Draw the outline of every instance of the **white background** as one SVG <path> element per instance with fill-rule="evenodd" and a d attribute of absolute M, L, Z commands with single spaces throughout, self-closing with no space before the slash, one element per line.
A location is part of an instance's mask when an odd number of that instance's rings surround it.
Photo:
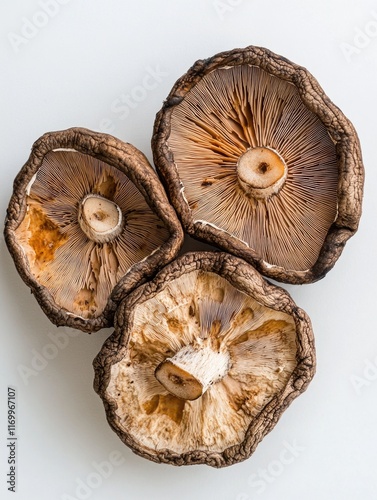
<path fill-rule="evenodd" d="M 92 390 L 93 371 L 91 362 L 112 330 L 67 337 L 74 330 L 58 329 L 49 322 L 19 277 L 1 237 L 0 292 L 1 323 L 0 454 L 0 497 L 24 500 L 121 499 L 195 499 L 244 500 L 256 499 L 325 500 L 377 499 L 377 406 L 376 277 L 376 172 L 377 3 L 367 0 L 307 0 L 219 0 L 159 0 L 79 0 L 51 1 L 50 14 L 44 14 L 39 0 L 16 0 L 0 3 L 1 107 L 1 212 L 4 217 L 15 176 L 28 157 L 32 143 L 44 132 L 78 126 L 109 132 L 141 149 L 151 160 L 150 139 L 155 115 L 174 83 L 196 60 L 226 50 L 251 44 L 264 46 L 310 69 L 328 95 L 354 123 L 362 144 L 366 175 L 364 210 L 358 234 L 349 241 L 338 263 L 325 279 L 317 284 L 288 288 L 296 302 L 310 314 L 317 339 L 318 373 L 306 392 L 294 402 L 249 460 L 221 471 L 202 466 L 177 468 L 154 464 L 138 457 L 125 447 L 108 426 L 101 400 Z M 17 387 L 17 427 L 18 437 L 17 494 L 7 492 L 6 405 L 7 385 Z M 36 362 L 35 356 L 50 352 L 51 337 L 63 330 L 69 344 L 48 360 Z M 103 478 L 95 468 L 114 457 L 114 451 L 122 455 Z M 130 107 L 118 109 L 122 94 L 134 96 Z M 142 88 L 150 71 L 155 73 L 154 88 Z"/>

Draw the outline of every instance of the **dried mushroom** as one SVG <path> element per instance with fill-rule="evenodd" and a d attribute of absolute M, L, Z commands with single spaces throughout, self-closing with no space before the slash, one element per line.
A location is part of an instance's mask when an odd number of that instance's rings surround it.
<path fill-rule="evenodd" d="M 329 99 L 312 75 L 305 69 L 265 49 L 253 46 L 222 53 L 196 64 L 176 82 L 156 119 L 152 143 L 155 163 L 186 231 L 192 236 L 222 248 L 251 262 L 263 274 L 283 282 L 296 283 L 312 282 L 321 278 L 333 267 L 347 241 L 357 229 L 360 216 L 363 185 L 363 168 L 358 137 L 351 123 Z"/>
<path fill-rule="evenodd" d="M 120 438 L 138 454 L 153 461 L 177 465 L 200 464 L 222 467 L 247 459 L 265 435 L 272 429 L 285 409 L 295 397 L 305 390 L 315 372 L 315 350 L 310 321 L 306 314 L 294 304 L 287 292 L 268 283 L 245 261 L 225 253 L 196 252 L 186 254 L 165 267 L 154 279 L 138 288 L 122 301 L 116 313 L 116 330 L 105 343 L 95 360 L 95 389 L 103 400 L 110 425 Z"/>
<path fill-rule="evenodd" d="M 90 332 L 112 324 L 115 309 L 121 295 L 126 293 L 177 255 L 183 239 L 181 226 L 154 171 L 143 154 L 134 147 L 107 135 L 76 128 L 64 131 L 48 133 L 35 142 L 29 159 L 16 178 L 8 209 L 5 230 L 6 241 L 20 275 L 31 289 L 46 314 L 57 325 L 66 325 Z"/>

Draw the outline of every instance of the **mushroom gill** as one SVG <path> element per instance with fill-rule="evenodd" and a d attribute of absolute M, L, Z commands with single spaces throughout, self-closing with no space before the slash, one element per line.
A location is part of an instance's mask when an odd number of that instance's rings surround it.
<path fill-rule="evenodd" d="M 245 65 L 216 68 L 201 78 L 172 110 L 170 128 L 167 144 L 183 186 L 185 199 L 190 208 L 194 222 L 212 225 L 238 238 L 254 251 L 257 256 L 269 264 L 298 271 L 310 269 L 316 262 L 330 227 L 337 215 L 337 194 L 338 172 L 336 147 L 325 126 L 303 102 L 295 85 L 268 73 L 257 66 Z"/>
<path fill-rule="evenodd" d="M 114 287 L 134 264 L 141 261 L 168 240 L 168 232 L 160 220 L 150 209 L 141 193 L 123 172 L 89 155 L 71 150 L 55 150 L 46 154 L 40 167 L 28 186 L 26 205 L 27 209 L 26 215 L 16 230 L 16 234 L 27 257 L 32 274 L 39 283 L 48 289 L 58 306 L 85 319 L 98 317 L 103 311 Z"/>
<path fill-rule="evenodd" d="M 122 359 L 113 364 L 106 397 L 114 411 L 119 432 L 128 434 L 127 442 L 136 443 L 135 448 L 146 450 L 152 455 L 164 451 L 182 454 L 200 450 L 211 453 L 222 453 L 226 448 L 241 444 L 252 421 L 271 400 L 283 390 L 297 365 L 296 352 L 296 324 L 289 314 L 266 307 L 250 296 L 238 290 L 225 279 L 212 272 L 193 270 L 165 284 L 150 298 L 136 305 L 128 329 L 128 346 Z M 184 369 L 193 377 L 183 379 L 175 370 L 184 357 Z M 166 378 L 159 382 L 161 370 Z M 198 378 L 202 386 L 198 394 Z"/>

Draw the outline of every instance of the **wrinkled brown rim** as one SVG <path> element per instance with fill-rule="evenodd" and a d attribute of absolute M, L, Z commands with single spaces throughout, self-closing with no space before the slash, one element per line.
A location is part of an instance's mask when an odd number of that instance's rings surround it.
<path fill-rule="evenodd" d="M 155 273 L 178 254 L 183 241 L 183 232 L 179 221 L 167 198 L 163 188 L 155 172 L 144 155 L 136 148 L 109 135 L 95 132 L 82 128 L 72 128 L 61 131 L 46 133 L 34 143 L 29 159 L 15 178 L 12 195 L 8 206 L 4 232 L 6 242 L 20 276 L 31 289 L 42 309 L 55 325 L 73 327 L 89 333 L 113 325 L 114 312 L 118 303 L 123 296 Z M 140 191 L 150 207 L 164 223 L 170 234 L 169 240 L 144 260 L 135 264 L 115 286 L 104 311 L 99 317 L 87 320 L 62 309 L 56 304 L 48 289 L 37 282 L 31 273 L 27 259 L 16 238 L 15 231 L 23 220 L 26 210 L 26 187 L 33 176 L 39 169 L 46 154 L 50 151 L 58 148 L 73 149 L 101 160 L 125 173 Z"/>
<path fill-rule="evenodd" d="M 175 83 L 162 108 L 156 116 L 152 141 L 152 146 L 155 165 L 167 190 L 171 201 L 178 213 L 185 230 L 197 239 L 213 244 L 250 262 L 263 274 L 278 281 L 294 284 L 310 283 L 322 279 L 334 265 L 339 257 L 347 241 L 357 230 L 361 215 L 364 177 L 361 149 L 357 134 L 353 126 L 337 106 L 332 103 L 314 77 L 304 68 L 264 48 L 251 46 L 220 53 L 208 59 L 198 61 Z M 171 153 L 167 146 L 167 140 L 170 134 L 171 115 L 175 106 L 181 102 L 189 90 L 208 73 L 222 67 L 242 65 L 243 64 L 256 65 L 273 75 L 294 84 L 297 88 L 303 102 L 322 121 L 336 146 L 338 162 L 338 211 L 336 219 L 329 230 L 317 261 L 313 267 L 304 271 L 289 270 L 278 266 L 273 266 L 262 260 L 252 249 L 235 237 L 215 227 L 194 221 L 190 210 L 183 197 L 181 181 Z"/>
<path fill-rule="evenodd" d="M 116 330 L 106 341 L 93 363 L 95 373 L 94 388 L 103 400 L 108 422 L 123 442 L 137 454 L 155 462 L 176 465 L 205 464 L 218 468 L 231 465 L 247 459 L 254 451 L 265 435 L 271 431 L 289 404 L 306 389 L 314 375 L 316 363 L 314 341 L 310 319 L 303 310 L 297 307 L 288 293 L 284 290 L 267 282 L 258 272 L 243 260 L 222 252 L 194 252 L 185 254 L 168 265 L 151 281 L 139 287 L 121 302 L 116 314 Z M 129 329 L 132 325 L 135 306 L 152 298 L 163 289 L 166 283 L 184 274 L 198 269 L 215 273 L 221 276 L 238 289 L 250 295 L 267 307 L 290 314 L 295 322 L 297 334 L 297 365 L 283 390 L 268 403 L 250 425 L 242 443 L 228 448 L 222 453 L 214 452 L 194 451 L 183 454 L 172 453 L 168 449 L 156 452 L 141 446 L 128 433 L 124 432 L 119 419 L 116 415 L 117 403 L 106 394 L 111 375 L 111 368 L 124 357 L 128 347 Z"/>

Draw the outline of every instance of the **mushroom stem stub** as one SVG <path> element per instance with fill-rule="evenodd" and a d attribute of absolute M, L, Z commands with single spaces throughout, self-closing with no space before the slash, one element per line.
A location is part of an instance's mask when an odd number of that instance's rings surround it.
<path fill-rule="evenodd" d="M 121 210 L 117 204 L 100 195 L 94 194 L 89 194 L 83 198 L 80 204 L 78 218 L 80 226 L 83 231 L 90 240 L 100 243 L 108 242 L 112 240 L 121 233 L 123 226 L 123 218 Z"/>
<path fill-rule="evenodd" d="M 241 186 L 248 195 L 258 199 L 265 199 L 279 192 L 284 183 L 287 176 L 287 165 L 281 156 L 275 151 L 266 147 L 255 147 L 247 150 L 239 159 L 237 166 L 237 170 L 238 180 Z"/>
<path fill-rule="evenodd" d="M 230 365 L 230 357 L 228 352 L 217 352 L 208 346 L 197 346 L 189 345 L 184 347 L 176 353 L 174 357 L 167 359 L 158 366 L 155 372 L 156 379 L 172 394 L 180 398 L 188 400 L 194 400 L 202 396 L 211 385 L 221 380 L 228 372 Z"/>

